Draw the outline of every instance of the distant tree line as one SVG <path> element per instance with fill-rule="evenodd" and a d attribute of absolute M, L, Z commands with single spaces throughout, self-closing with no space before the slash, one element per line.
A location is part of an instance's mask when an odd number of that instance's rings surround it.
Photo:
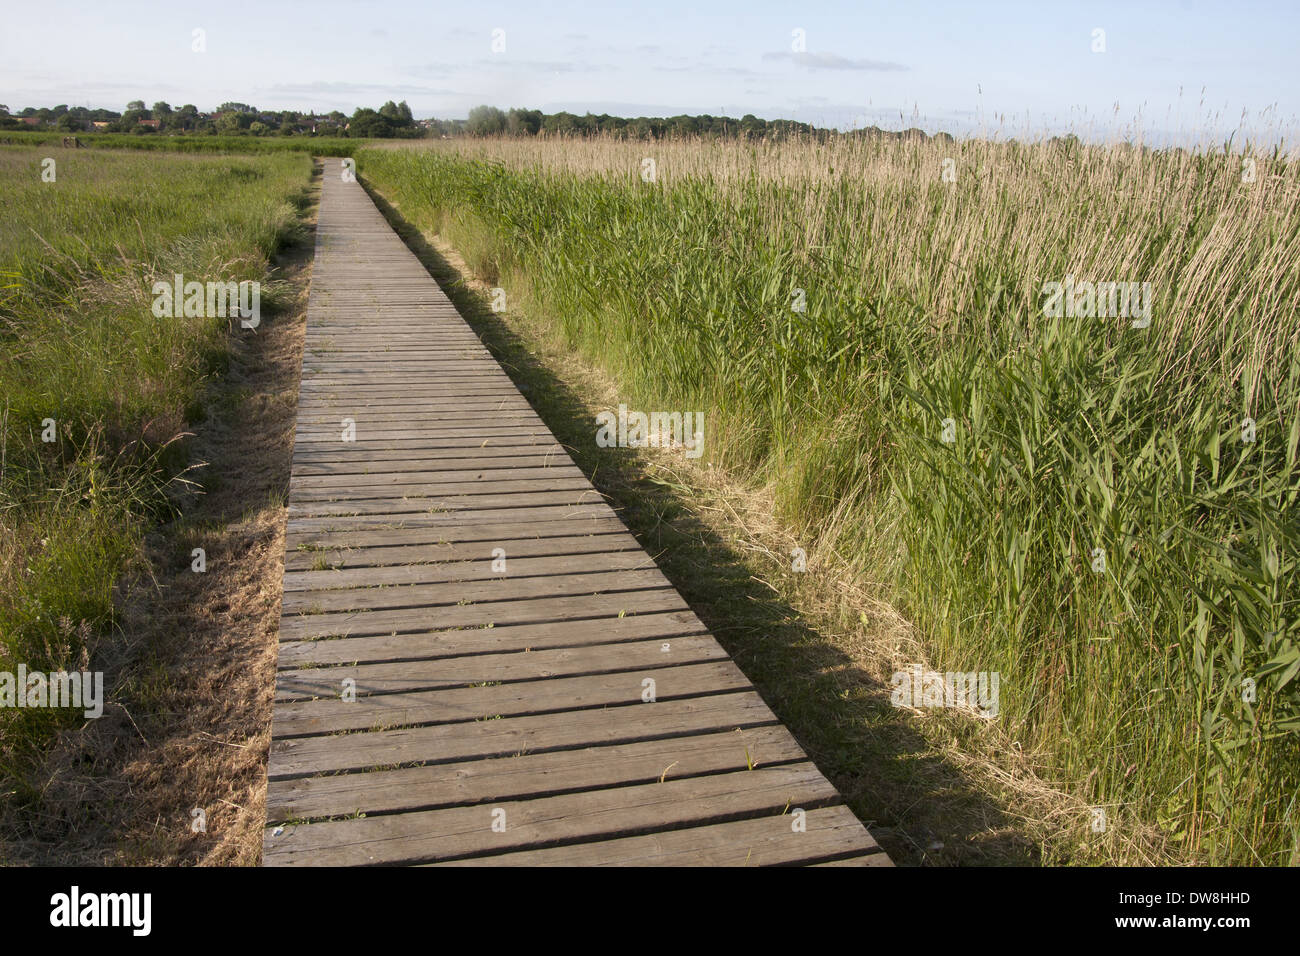
<path fill-rule="evenodd" d="M 175 109 L 161 100 L 148 109 L 140 99 L 128 103 L 124 112 L 62 105 L 51 108 L 28 108 L 14 114 L 0 104 L 0 130 L 37 126 L 70 132 L 94 130 L 123 133 L 199 134 L 362 137 L 367 138 L 585 136 L 603 135 L 639 140 L 700 136 L 704 137 L 753 140 L 798 137 L 826 139 L 840 135 L 834 130 L 792 120 L 765 120 L 748 113 L 739 119 L 710 114 L 628 118 L 603 114 L 546 113 L 527 109 L 504 110 L 488 105 L 474 107 L 466 119 L 414 119 L 407 103 L 388 101 L 378 109 L 358 108 L 350 117 L 337 110 L 326 113 L 260 110 L 248 104 L 227 101 L 211 113 L 201 112 L 191 103 Z M 851 136 L 929 139 L 922 130 L 887 131 L 873 127 L 841 135 Z M 937 133 L 935 138 L 952 139 L 947 133 Z"/>
<path fill-rule="evenodd" d="M 575 136 L 609 135 L 631 139 L 655 139 L 696 136 L 738 139 L 779 139 L 794 136 L 805 138 L 826 139 L 842 135 L 849 136 L 929 140 L 928 134 L 917 128 L 900 131 L 886 131 L 875 126 L 842 134 L 834 130 L 792 120 L 765 120 L 748 113 L 739 119 L 709 114 L 630 118 L 592 113 L 581 115 L 565 112 L 546 114 L 538 110 L 514 109 L 507 111 L 491 106 L 478 106 L 471 110 L 467 120 L 458 124 L 455 133 L 481 137 L 554 135 Z M 951 134 L 940 132 L 934 138 L 951 142 Z"/>
<path fill-rule="evenodd" d="M 834 130 L 822 130 L 812 125 L 791 120 L 765 120 L 748 113 L 740 119 L 709 114 L 676 116 L 667 118 L 651 117 L 628 118 L 606 114 L 575 114 L 564 111 L 548 115 L 538 110 L 514 109 L 507 111 L 491 106 L 478 106 L 471 110 L 463 131 L 470 136 L 529 136 L 544 135 L 589 136 L 601 134 L 630 139 L 656 139 L 693 136 L 754 139 L 773 138 L 792 135 L 813 136 L 834 136 Z"/>
<path fill-rule="evenodd" d="M 212 112 L 201 112 L 191 103 L 174 108 L 163 100 L 149 108 L 139 99 L 127 104 L 124 112 L 59 105 L 52 108 L 29 108 L 11 114 L 7 106 L 0 105 L 0 129 L 52 128 L 67 132 L 94 131 L 146 134 L 270 135 L 347 136 L 388 138 L 425 136 L 428 130 L 415 121 L 407 102 L 387 102 L 378 109 L 358 108 L 351 117 L 337 110 L 327 113 L 261 110 L 246 103 L 226 102 Z"/>

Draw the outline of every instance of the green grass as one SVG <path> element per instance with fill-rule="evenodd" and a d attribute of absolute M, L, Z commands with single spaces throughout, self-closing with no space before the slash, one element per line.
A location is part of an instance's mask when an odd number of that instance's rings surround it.
<path fill-rule="evenodd" d="M 124 149 L 184 153 L 252 153 L 259 154 L 293 152 L 317 156 L 350 156 L 365 141 L 356 139 L 333 137 L 228 135 L 187 134 L 183 135 L 111 133 L 70 133 L 32 130 L 0 130 L 0 146 L 49 146 L 60 147 L 64 138 L 74 135 L 83 147 L 94 149 Z"/>
<path fill-rule="evenodd" d="M 868 578 L 888 581 L 938 670 L 1001 672 L 1001 730 L 1027 752 L 1045 754 L 1040 774 L 1094 805 L 1117 808 L 1160 831 L 1187 861 L 1286 864 L 1300 860 L 1300 823 L 1292 803 L 1300 785 L 1300 626 L 1296 623 L 1300 416 L 1300 174 L 1283 156 L 1258 157 L 1261 176 L 1246 184 L 1234 157 L 1071 145 L 857 143 L 827 147 L 559 142 L 359 151 L 358 171 L 419 226 L 446 234 L 475 270 L 528 309 L 551 316 L 562 339 L 610 371 L 631 408 L 707 411 L 706 460 L 774 489 L 782 517 L 803 536 L 848 557 Z M 1152 281 L 1156 297 L 1151 327 L 1134 330 L 1128 320 L 1045 316 L 1041 287 L 1071 275 L 1098 281 Z M 659 182 L 640 180 L 641 157 L 657 157 Z M 940 180 L 941 160 L 956 158 L 957 182 Z M 807 311 L 790 309 L 794 288 L 806 291 Z M 1256 441 L 1241 441 L 1244 416 L 1255 421 Z M 944 419 L 953 419 L 955 441 L 942 441 Z"/>
<path fill-rule="evenodd" d="M 156 318 L 151 312 L 153 279 L 180 273 L 188 280 L 267 280 L 269 258 L 297 236 L 311 170 L 310 157 L 297 153 L 208 157 L 115 152 L 0 148 L 0 471 L 0 670 L 14 671 L 20 662 L 35 671 L 94 664 L 94 648 L 114 634 L 114 588 L 138 552 L 144 530 L 172 509 L 170 494 L 186 467 L 185 433 L 202 414 L 207 381 L 222 371 L 232 335 L 256 336 L 228 318 Z M 81 718 L 66 711 L 0 710 L 0 771 L 17 780 L 44 749 L 52 732 Z M 42 181 L 42 160 L 50 153 L 56 161 L 54 182 Z M 273 310 L 280 288 L 264 285 L 263 312 Z M 56 441 L 42 442 L 43 423 L 53 418 Z"/>

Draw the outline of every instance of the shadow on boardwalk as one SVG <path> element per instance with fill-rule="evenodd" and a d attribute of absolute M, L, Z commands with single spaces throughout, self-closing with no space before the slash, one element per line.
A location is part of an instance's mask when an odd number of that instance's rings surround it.
<path fill-rule="evenodd" d="M 1039 849 L 1018 823 L 914 729 L 914 716 L 890 706 L 889 688 L 860 668 L 844 650 L 809 624 L 765 584 L 758 581 L 744 555 L 696 517 L 689 494 L 649 478 L 635 452 L 595 447 L 594 410 L 530 350 L 527 342 L 488 307 L 486 299 L 464 282 L 460 272 L 370 185 L 362 184 L 391 225 L 418 257 L 598 491 L 605 497 L 675 586 L 895 862 L 899 864 L 1038 864 Z"/>

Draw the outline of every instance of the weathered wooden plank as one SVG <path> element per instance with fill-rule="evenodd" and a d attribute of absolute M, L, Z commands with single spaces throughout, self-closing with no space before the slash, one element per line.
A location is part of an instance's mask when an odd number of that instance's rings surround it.
<path fill-rule="evenodd" d="M 317 462 L 369 462 L 417 460 L 427 462 L 444 454 L 462 456 L 496 451 L 510 453 L 557 447 L 553 437 L 539 432 L 516 436 L 499 436 L 491 438 L 465 437 L 394 443 L 353 444 L 340 442 L 336 445 L 322 444 L 309 448 L 303 447 L 295 452 L 295 463 L 307 464 Z"/>
<path fill-rule="evenodd" d="M 884 852 L 882 848 L 875 852 L 854 857 L 806 863 L 807 866 L 824 867 L 859 867 L 866 866 L 889 867 L 893 866 L 892 862 Z"/>
<path fill-rule="evenodd" d="M 439 436 L 430 435 L 400 439 L 379 439 L 360 436 L 353 442 L 344 442 L 338 437 L 321 437 L 319 441 L 303 442 L 307 452 L 317 452 L 323 458 L 348 457 L 373 453 L 397 451 L 409 452 L 413 450 L 430 451 L 445 448 L 469 448 L 495 446 L 512 446 L 530 444 L 550 444 L 555 438 L 543 429 L 529 427 L 494 431 L 490 434 L 446 434 Z"/>
<path fill-rule="evenodd" d="M 613 517 L 614 511 L 602 501 L 576 504 L 492 507 L 469 507 L 441 512 L 388 515 L 348 514 L 336 515 L 290 515 L 286 534 L 293 537 L 330 532 L 336 533 L 369 531 L 382 532 L 403 529 L 430 529 L 435 533 L 464 524 L 513 523 L 522 529 L 534 520 L 558 520 Z"/>
<path fill-rule="evenodd" d="M 365 422 L 354 419 L 356 430 L 354 439 L 341 438 L 345 426 L 339 425 L 302 427 L 298 431 L 295 440 L 304 444 L 357 444 L 363 442 L 380 443 L 461 437 L 487 438 L 534 434 L 545 430 L 539 421 L 528 420 L 515 423 L 506 421 L 481 423 L 460 421 L 443 425 L 433 423 L 411 428 L 391 428 L 382 423 L 367 427 Z"/>
<path fill-rule="evenodd" d="M 462 606 L 485 602 L 583 595 L 607 594 L 670 587 L 668 581 L 656 567 L 642 569 L 526 577 L 503 576 L 484 581 L 458 581 L 433 584 L 378 587 L 358 587 L 324 590 L 284 592 L 282 608 L 285 615 L 300 614 L 314 615 L 326 612 L 407 608 L 439 609 L 445 606 Z"/>
<path fill-rule="evenodd" d="M 304 502 L 290 501 L 288 505 L 289 519 L 340 516 L 435 516 L 438 512 L 471 511 L 490 508 L 513 509 L 539 505 L 578 505 L 600 501 L 600 495 L 588 486 L 576 485 L 566 489 L 496 493 L 490 492 L 451 494 L 443 496 L 409 496 L 338 501 Z M 564 479 L 557 482 L 562 489 Z"/>
<path fill-rule="evenodd" d="M 505 399 L 517 401 L 521 394 L 507 377 L 481 376 L 468 380 L 455 380 L 444 374 L 423 382 L 395 383 L 381 379 L 377 379 L 330 383 L 319 377 L 320 372 L 312 371 L 316 383 L 302 392 L 302 398 L 308 407 L 335 406 L 343 402 L 356 403 L 389 399 L 401 404 L 415 404 L 425 400 L 440 403 L 460 397 L 479 403 Z"/>
<path fill-rule="evenodd" d="M 456 456 L 431 461 L 426 458 L 418 459 L 377 460 L 368 457 L 341 461 L 325 462 L 302 461 L 292 468 L 292 479 L 337 476 L 340 480 L 372 474 L 392 475 L 411 472 L 433 475 L 448 471 L 462 471 L 478 466 L 492 469 L 535 468 L 569 463 L 570 459 L 560 446 L 555 445 L 532 453 L 527 448 L 508 450 L 490 448 L 477 450 L 472 453 L 453 452 Z"/>
<path fill-rule="evenodd" d="M 640 701 L 646 687 L 644 681 L 653 679 L 658 701 L 664 701 L 748 689 L 749 683 L 729 660 L 695 665 L 546 679 L 537 681 L 429 690 L 405 690 L 399 693 L 360 697 L 351 702 L 340 699 L 340 684 L 316 678 L 310 689 L 331 689 L 333 697 L 304 701 L 278 700 L 272 730 L 277 739 L 405 727 L 426 726 L 560 712 L 575 714 L 590 708 L 616 706 Z"/>
<path fill-rule="evenodd" d="M 533 413 L 531 407 L 521 402 L 498 401 L 487 404 L 448 403 L 444 406 L 400 406 L 386 407 L 364 402 L 340 402 L 320 403 L 311 408 L 299 408 L 299 424 L 319 424 L 333 425 L 345 416 L 368 422 L 399 422 L 472 419 L 476 420 L 485 416 L 527 416 Z"/>
<path fill-rule="evenodd" d="M 555 476 L 540 475 L 533 477 L 485 477 L 479 480 L 382 483 L 373 479 L 322 488 L 291 488 L 289 499 L 292 504 L 336 503 L 378 501 L 387 502 L 446 497 L 499 495 L 508 493 L 549 492 L 566 489 L 592 494 L 591 486 L 576 468 L 557 465 Z"/>
<path fill-rule="evenodd" d="M 597 674 L 636 672 L 696 663 L 727 660 L 725 652 L 710 635 L 702 634 L 668 640 L 653 639 L 621 644 L 598 643 L 550 649 L 531 649 L 500 653 L 478 652 L 457 657 L 442 655 L 408 657 L 400 661 L 281 669 L 277 676 L 275 699 L 281 701 L 322 699 L 333 706 L 344 680 L 351 680 L 357 701 L 341 701 L 349 707 L 367 696 L 404 695 L 410 692 Z M 636 695 L 642 694 L 638 681 Z"/>
<path fill-rule="evenodd" d="M 787 730 L 777 724 L 747 729 L 563 751 L 521 754 L 508 757 L 322 777 L 305 777 L 282 781 L 267 801 L 267 823 L 383 812 L 387 813 L 508 800 L 624 785 L 638 784 L 803 761 L 804 754 Z M 810 830 L 817 824 L 809 814 Z"/>
<path fill-rule="evenodd" d="M 785 807 L 813 808 L 832 804 L 839 796 L 810 762 L 625 787 L 602 789 L 522 801 L 502 801 L 499 805 L 453 808 L 284 827 L 266 838 L 264 860 L 269 864 L 358 865 L 430 862 L 540 846 L 576 840 L 592 841 L 652 830 L 762 815 L 769 817 L 772 828 L 790 830 L 790 816 L 783 812 Z M 503 832 L 493 831 L 493 822 L 504 818 Z"/>
<path fill-rule="evenodd" d="M 373 407 L 358 405 L 349 411 L 347 403 L 341 403 L 338 410 L 332 409 L 299 413 L 298 422 L 300 427 L 328 426 L 332 429 L 342 416 L 350 417 L 357 423 L 416 426 L 442 422 L 478 422 L 484 418 L 496 423 L 525 421 L 533 423 L 540 420 L 530 407 L 515 405 L 472 408 L 457 407 L 435 408 L 412 408 L 408 410 L 385 409 L 381 411 Z"/>
<path fill-rule="evenodd" d="M 508 468 L 496 467 L 494 462 L 486 461 L 478 468 L 441 471 L 405 471 L 389 472 L 376 465 L 376 471 L 350 475 L 298 476 L 293 483 L 296 489 L 315 490 L 354 490 L 361 487 L 376 488 L 390 486 L 401 488 L 411 485 L 487 482 L 501 480 L 550 479 L 555 478 L 582 477 L 581 471 L 565 459 L 543 464 L 533 464 Z"/>
<path fill-rule="evenodd" d="M 290 571 L 422 563 L 436 561 L 476 560 L 498 545 L 506 549 L 508 556 L 548 555 L 561 545 L 553 539 L 564 539 L 571 553 L 580 553 L 623 550 L 623 545 L 603 540 L 609 538 L 626 543 L 635 541 L 613 517 L 593 517 L 588 519 L 532 521 L 505 526 L 500 522 L 477 524 L 432 531 L 423 528 L 387 531 L 366 530 L 296 535 L 286 552 L 285 571 Z M 485 553 L 482 542 L 492 542 Z"/>
<path fill-rule="evenodd" d="M 529 550 L 542 550 L 535 541 L 518 542 L 518 547 L 509 547 L 503 542 L 494 542 L 490 548 L 479 545 L 472 560 L 430 563 L 434 555 L 428 554 L 422 559 L 408 555 L 402 564 L 384 567 L 368 564 L 352 567 L 339 566 L 323 571 L 285 571 L 284 591 L 318 591 L 332 589 L 494 580 L 506 577 L 528 577 L 616 570 L 639 570 L 655 567 L 654 561 L 629 537 L 608 535 L 609 543 L 594 539 L 577 544 L 568 543 L 573 539 L 558 539 L 564 543 L 550 554 L 532 558 L 524 556 Z M 499 559 L 493 555 L 499 550 L 504 556 Z"/>
<path fill-rule="evenodd" d="M 443 379 L 433 382 L 419 383 L 405 387 L 379 382 L 334 383 L 318 377 L 304 381 L 301 387 L 301 393 L 306 401 L 327 400 L 337 400 L 341 397 L 395 397 L 407 402 L 422 397 L 450 397 L 461 396 L 485 398 L 499 396 L 515 397 L 520 394 L 508 377 L 502 376 L 467 383 L 452 382 Z"/>
<path fill-rule="evenodd" d="M 462 386 L 469 387 L 510 384 L 509 379 L 503 373 L 499 376 L 485 374 L 479 375 L 452 375 L 444 373 L 414 371 L 385 373 L 370 371 L 350 373 L 342 370 L 319 372 L 307 364 L 303 366 L 304 374 L 311 374 L 318 387 L 337 389 L 341 386 L 385 386 L 392 388 L 408 385 L 422 386 L 437 383 L 450 390 Z"/>
<path fill-rule="evenodd" d="M 706 628 L 689 609 L 622 616 L 609 616 L 430 632 L 387 633 L 375 635 L 319 640 L 284 640 L 279 648 L 279 667 L 289 668 L 311 664 L 322 666 L 470 655 L 627 642 L 649 638 L 668 641 L 683 636 L 707 633 Z"/>
<path fill-rule="evenodd" d="M 570 712 L 317 737 L 272 739 L 267 772 L 272 780 L 336 772 L 502 756 L 680 736 L 776 723 L 775 717 L 757 694 L 746 691 L 710 696 L 631 704 L 590 711 Z"/>
<path fill-rule="evenodd" d="M 314 373 L 338 378 L 352 374 L 364 375 L 367 381 L 389 378 L 402 378 L 412 375 L 432 380 L 445 379 L 446 375 L 473 376 L 481 365 L 486 377 L 490 369 L 495 370 L 495 362 L 486 354 L 481 356 L 407 361 L 394 357 L 378 359 L 372 357 L 366 361 L 364 370 L 356 368 L 356 360 L 335 361 L 328 358 L 316 357 L 305 360 L 304 366 Z"/>
<path fill-rule="evenodd" d="M 482 857 L 462 858 L 451 862 L 426 864 L 436 866 L 727 866 L 826 865 L 891 866 L 891 862 L 847 807 L 836 806 L 806 810 L 803 832 L 793 832 L 791 816 L 757 818 L 588 843 L 582 843 Z M 822 862 L 844 852 L 857 854 L 851 858 Z"/>
<path fill-rule="evenodd" d="M 464 572 L 464 576 L 447 576 L 446 580 L 496 577 L 500 573 L 491 570 L 492 552 L 499 547 L 506 551 L 509 560 L 514 558 L 559 556 L 545 544 L 553 538 L 544 537 L 519 539 L 507 528 L 498 525 L 496 534 L 487 534 L 476 540 L 452 544 L 437 543 L 384 547 L 367 546 L 361 547 L 308 548 L 286 554 L 285 565 L 285 590 L 315 589 L 336 586 L 355 586 L 366 583 L 359 579 L 343 585 L 343 578 L 333 583 L 328 576 L 369 568 L 384 570 L 373 583 L 432 583 L 432 580 L 383 579 L 390 569 L 410 567 L 409 574 L 419 576 L 421 567 L 451 560 L 482 563 L 481 568 Z M 641 550 L 633 538 L 615 533 L 591 534 L 585 538 L 569 538 L 566 553 L 574 556 Z M 300 576 L 305 573 L 320 574 L 322 583 L 306 583 Z M 623 540 L 625 536 L 630 542 L 627 547 L 601 539 Z M 531 527 L 525 533 L 539 530 Z"/>
<path fill-rule="evenodd" d="M 493 601 L 483 600 L 476 604 L 360 611 L 352 610 L 286 616 L 280 621 L 281 640 L 313 640 L 410 632 L 424 632 L 466 627 L 494 627 L 507 624 L 540 623 L 590 617 L 686 609 L 685 603 L 672 587 L 614 592 L 597 597 L 587 593 L 570 596 Z"/>

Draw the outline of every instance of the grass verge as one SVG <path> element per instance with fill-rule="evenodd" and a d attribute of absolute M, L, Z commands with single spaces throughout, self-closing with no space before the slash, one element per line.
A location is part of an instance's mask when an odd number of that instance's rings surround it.
<path fill-rule="evenodd" d="M 105 716 L 89 721 L 69 709 L 8 707 L 0 712 L 0 768 L 4 781 L 4 822 L 15 855 L 39 854 L 43 839 L 74 846 L 77 820 L 106 808 L 53 797 L 70 777 L 103 771 L 93 741 L 113 736 L 109 726 L 125 725 L 142 738 L 141 726 L 185 711 L 157 710 L 164 671 L 140 667 L 142 617 L 132 616 L 144 582 L 164 580 L 178 566 L 193 578 L 190 552 L 161 554 L 150 531 L 191 507 L 195 493 L 206 490 L 192 433 L 209 431 L 223 414 L 211 388 L 258 340 L 259 330 L 244 330 L 234 318 L 195 316 L 161 320 L 152 314 L 152 279 L 180 274 L 196 282 L 249 279 L 261 282 L 264 324 L 295 300 L 293 284 L 267 271 L 276 252 L 303 239 L 311 164 L 307 156 L 221 158 L 72 152 L 57 159 L 54 179 L 42 179 L 41 153 L 3 148 L 0 163 L 6 184 L 0 228 L 6 289 L 0 307 L 0 393 L 4 410 L 0 462 L 0 671 L 86 669 L 105 673 Z M 174 617 L 162 646 L 195 648 L 175 633 L 185 625 Z M 71 751 L 81 755 L 70 764 L 60 758 Z"/>

